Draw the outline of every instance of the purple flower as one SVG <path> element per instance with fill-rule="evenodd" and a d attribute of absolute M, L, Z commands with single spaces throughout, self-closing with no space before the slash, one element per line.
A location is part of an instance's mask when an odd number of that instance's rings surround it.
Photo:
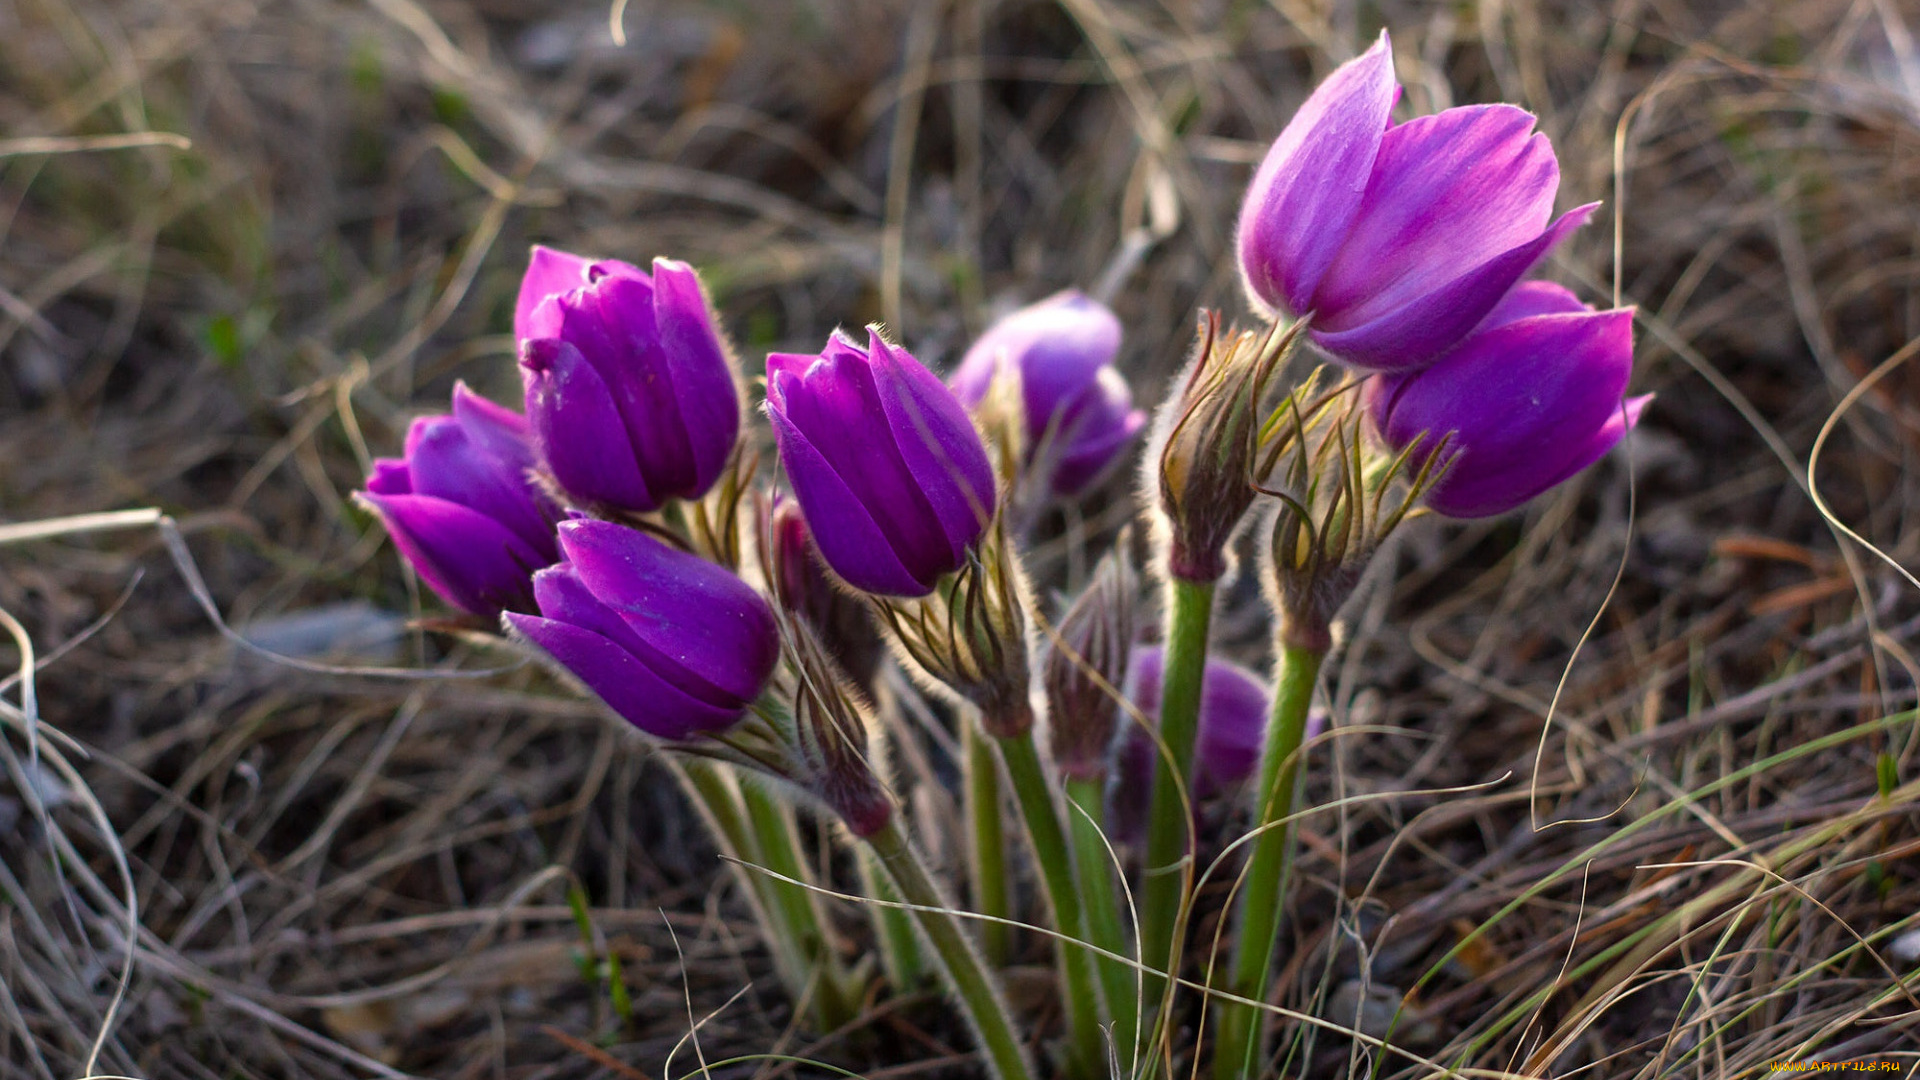
<path fill-rule="evenodd" d="M 1398 92 L 1386 33 L 1371 50 L 1335 71 L 1308 99 L 1276 140 L 1248 189 L 1239 226 L 1239 255 L 1248 291 L 1258 305 L 1294 316 L 1312 315 L 1311 336 L 1332 355 L 1357 367 L 1400 372 L 1429 364 L 1473 329 L 1520 278 L 1593 210 L 1595 203 L 1551 219 L 1560 171 L 1546 136 L 1531 132 L 1536 118 L 1517 107 L 1501 104 L 1460 107 L 1393 125 L 1389 114 Z"/>
<path fill-rule="evenodd" d="M 455 385 L 452 414 L 415 419 L 408 433 L 404 459 L 378 459 L 358 499 L 381 517 L 398 549 L 426 583 L 447 602 L 476 615 L 495 617 L 504 609 L 533 610 L 531 575 L 558 559 L 553 523 L 559 512 L 529 479 L 533 460 L 526 418 L 471 393 L 463 383 Z"/>
<path fill-rule="evenodd" d="M 846 582 L 867 592 L 906 597 L 927 595 L 942 576 L 964 565 L 967 549 L 981 537 L 994 511 L 994 479 L 985 449 L 964 408 L 948 389 L 908 353 L 871 330 L 866 350 L 836 331 L 820 355 L 772 354 L 767 357 L 767 407 L 781 460 L 823 560 Z"/>
<path fill-rule="evenodd" d="M 523 283 L 515 315 L 527 409 L 541 460 L 557 485 L 575 502 L 644 512 L 654 510 L 670 498 L 696 498 L 715 482 L 732 454 L 740 424 L 740 405 L 728 352 L 691 266 L 664 258 L 654 260 L 652 276 L 618 260 L 594 262 L 536 247 Z"/>
<path fill-rule="evenodd" d="M 1111 366 L 1121 343 L 1121 323 L 1107 307 L 1075 290 L 1067 290 L 1001 318 L 968 350 L 949 382 L 957 397 L 971 409 L 981 403 L 1003 363 L 1019 374 L 1027 426 L 1029 461 L 1044 454 L 1050 462 L 1052 491 L 1066 496 L 1075 493 L 1096 479 L 1146 423 L 1145 413 L 1133 408 L 1129 386 Z"/>
<path fill-rule="evenodd" d="M 1457 519 L 1498 515 L 1563 482 L 1603 456 L 1635 424 L 1650 396 L 1622 400 L 1632 365 L 1632 310 L 1593 311 L 1560 285 L 1530 281 L 1515 288 L 1469 338 L 1433 366 L 1411 374 L 1372 377 L 1365 391 L 1371 419 L 1386 443 L 1398 450 L 1425 432 L 1430 446 L 1452 431 L 1450 468 L 1423 499 L 1434 510 Z"/>
<path fill-rule="evenodd" d="M 779 657 L 778 631 L 772 611 L 759 594 L 728 570 L 672 547 L 644 533 L 610 522 L 577 518 L 560 524 L 559 539 L 566 561 L 533 577 L 540 616 L 507 614 L 510 628 L 543 650 L 633 725 L 661 739 L 680 740 L 731 726 L 761 693 Z"/>

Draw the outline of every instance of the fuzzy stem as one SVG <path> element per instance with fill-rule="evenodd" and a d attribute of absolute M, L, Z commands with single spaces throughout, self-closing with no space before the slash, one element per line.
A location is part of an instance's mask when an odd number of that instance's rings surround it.
<path fill-rule="evenodd" d="M 1186 850 L 1190 811 L 1180 796 L 1189 786 L 1214 595 L 1214 582 L 1172 579 L 1166 627 L 1159 732 L 1167 747 L 1167 755 L 1156 755 L 1142 887 L 1140 958 L 1146 966 L 1176 973 L 1180 962 L 1173 935 L 1186 899 Z M 1146 975 L 1145 999 L 1155 1003 L 1163 993 L 1164 979 Z"/>
<path fill-rule="evenodd" d="M 767 891 L 782 928 L 817 975 L 812 1001 L 812 1019 L 821 1033 L 836 1030 L 858 1014 L 860 991 L 841 962 L 828 929 L 829 924 L 815 892 L 780 880 L 766 879 Z M 796 881 L 810 881 L 812 876 L 800 854 L 796 823 L 790 807 L 753 782 L 740 784 L 741 796 L 765 868 Z"/>
<path fill-rule="evenodd" d="M 1281 825 L 1294 811 L 1299 783 L 1302 744 L 1313 690 L 1325 651 L 1285 644 L 1281 651 L 1258 791 L 1262 831 L 1253 842 L 1238 901 L 1241 916 L 1230 967 L 1227 989 L 1243 998 L 1264 1002 L 1284 909 L 1296 829 L 1292 823 Z M 1249 1005 L 1223 1001 L 1216 1006 L 1217 1028 L 1213 1063 L 1217 1080 L 1236 1080 L 1253 1074 L 1259 1059 L 1266 1013 Z"/>
<path fill-rule="evenodd" d="M 742 793 L 729 768 L 704 759 L 674 755 L 667 759 L 677 766 L 674 771 L 725 854 L 739 861 L 732 866 L 749 900 L 775 962 L 776 970 L 793 1000 L 799 1002 L 808 992 L 811 967 L 796 937 L 786 931 L 781 908 L 772 891 L 773 879 L 751 871 L 739 863 L 760 863 L 763 858 L 742 806 Z"/>
<path fill-rule="evenodd" d="M 1104 837 L 1103 787 L 1100 780 L 1076 778 L 1066 781 L 1066 794 L 1071 803 L 1069 821 L 1089 938 L 1093 944 L 1110 953 L 1128 955 L 1119 885 L 1112 855 Z M 1141 990 L 1137 970 L 1127 965 L 1101 956 L 1097 964 L 1114 1026 L 1113 1043 L 1123 1057 L 1132 1054 L 1137 1036 Z"/>
<path fill-rule="evenodd" d="M 913 914 L 940 960 L 949 983 L 961 1003 L 988 1062 L 990 1075 L 999 1080 L 1032 1080 L 1034 1074 L 997 986 L 930 875 L 913 851 L 900 825 L 898 814 L 865 840 L 903 901 L 916 906 Z"/>
<path fill-rule="evenodd" d="M 894 994 L 906 994 L 918 989 L 928 976 L 925 959 L 915 932 L 911 914 L 901 909 L 881 904 L 866 905 L 881 952 L 882 965 Z M 864 894 L 880 901 L 897 903 L 903 900 L 881 867 L 871 847 L 857 847 L 857 863 Z"/>
<path fill-rule="evenodd" d="M 1011 918 L 1011 910 L 998 763 L 987 737 L 976 723 L 963 721 L 965 790 L 966 809 L 971 834 L 968 852 L 973 905 L 980 914 L 1003 920 Z M 1008 922 L 986 921 L 978 926 L 982 949 L 990 966 L 1003 968 L 1010 960 L 1013 928 Z"/>
<path fill-rule="evenodd" d="M 1068 841 L 1030 728 L 1023 735 L 997 739 L 1053 911 L 1056 930 L 1066 938 L 1086 942 L 1085 932 Z M 1094 954 L 1068 941 L 1057 942 L 1065 989 L 1065 1008 L 1070 1035 L 1069 1074 L 1088 1077 L 1103 1074 L 1104 1048 Z"/>

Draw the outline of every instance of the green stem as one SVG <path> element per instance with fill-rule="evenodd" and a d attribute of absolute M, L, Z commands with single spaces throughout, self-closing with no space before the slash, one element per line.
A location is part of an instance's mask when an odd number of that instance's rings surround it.
<path fill-rule="evenodd" d="M 1067 779 L 1066 794 L 1072 804 L 1069 808 L 1069 831 L 1073 841 L 1089 939 L 1102 950 L 1124 956 L 1128 954 L 1117 868 L 1104 835 L 1104 784 L 1095 779 Z M 1107 957 L 1098 957 L 1097 964 L 1114 1026 L 1113 1044 L 1123 1056 L 1130 1055 L 1136 1043 L 1140 1008 L 1140 985 L 1137 969 Z"/>
<path fill-rule="evenodd" d="M 885 874 L 871 848 L 863 846 L 857 849 L 859 871 L 864 895 L 886 903 L 864 905 L 868 910 L 881 951 L 882 965 L 895 994 L 906 994 L 920 988 L 928 974 L 910 912 L 886 905 L 903 901 Z"/>
<path fill-rule="evenodd" d="M 1094 953 L 1073 943 L 1087 941 L 1068 841 L 1031 730 L 1021 735 L 997 740 L 1054 914 L 1055 929 L 1068 940 L 1057 942 L 1066 993 L 1064 1005 L 1070 1034 L 1069 1074 L 1089 1077 L 1104 1074 L 1105 1055 Z"/>
<path fill-rule="evenodd" d="M 1168 609 L 1162 677 L 1159 734 L 1169 753 L 1156 756 L 1141 896 L 1141 959 L 1148 967 L 1175 973 L 1180 966 L 1174 931 L 1186 902 L 1186 889 L 1190 876 L 1186 862 L 1190 809 L 1181 793 L 1189 790 L 1215 583 L 1171 580 L 1171 602 Z M 1146 1000 L 1157 1003 L 1165 990 L 1164 978 L 1145 975 Z"/>
<path fill-rule="evenodd" d="M 1261 832 L 1253 841 L 1238 900 L 1240 920 L 1229 971 L 1228 991 L 1255 1002 L 1265 1000 L 1285 903 L 1296 827 L 1288 820 L 1294 812 L 1299 781 L 1302 743 L 1315 683 L 1325 652 L 1287 644 L 1281 650 L 1259 786 Z M 1217 1025 L 1213 1063 L 1217 1080 L 1236 1080 L 1253 1074 L 1261 1051 L 1265 1012 L 1250 1005 L 1222 1001 L 1216 1005 Z"/>
<path fill-rule="evenodd" d="M 836 1030 L 859 1014 L 859 989 L 841 962 L 817 894 L 801 886 L 763 877 L 783 932 L 791 938 L 808 962 L 809 975 L 815 982 L 811 1003 L 814 1022 L 821 1033 Z M 796 881 L 809 882 L 812 877 L 801 855 L 796 823 L 792 808 L 752 781 L 738 785 L 764 868 Z"/>
<path fill-rule="evenodd" d="M 915 908 L 913 914 L 941 962 L 950 986 L 958 997 L 996 1080 L 1032 1080 L 1034 1074 L 996 984 L 932 878 L 911 848 L 896 815 L 865 841 L 901 897 Z"/>
<path fill-rule="evenodd" d="M 966 808 L 971 833 L 968 851 L 973 906 L 978 913 L 992 918 L 978 925 L 982 948 L 989 965 L 1002 968 L 1010 961 L 1013 926 L 1003 920 L 1011 919 L 1011 909 L 998 763 L 986 736 L 975 723 L 964 721 L 964 770 L 966 782 Z"/>
<path fill-rule="evenodd" d="M 676 773 L 726 855 L 738 861 L 732 866 L 752 907 L 772 953 L 778 975 L 796 1002 L 807 992 L 811 967 L 798 948 L 798 940 L 786 931 L 779 904 L 770 887 L 774 883 L 764 875 L 753 873 L 740 863 L 759 863 L 763 857 L 742 807 L 741 792 L 729 768 L 700 758 L 674 756 Z"/>

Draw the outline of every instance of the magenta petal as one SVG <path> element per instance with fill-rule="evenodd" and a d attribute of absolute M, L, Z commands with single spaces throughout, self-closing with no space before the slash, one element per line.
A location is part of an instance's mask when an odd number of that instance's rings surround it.
<path fill-rule="evenodd" d="M 1077 492 L 1097 478 L 1117 458 L 1145 425 L 1147 418 L 1143 411 L 1132 408 L 1131 392 L 1124 379 L 1114 369 L 1106 368 L 1069 411 L 1058 437 L 1060 441 L 1052 482 L 1055 492 L 1065 495 Z"/>
<path fill-rule="evenodd" d="M 661 503 L 650 491 L 636 461 L 623 419 L 604 380 L 573 346 L 557 338 L 534 339 L 523 344 L 521 363 L 529 421 L 541 456 L 558 485 L 575 499 L 643 511 L 655 510 Z"/>
<path fill-rule="evenodd" d="M 1345 242 L 1313 297 L 1316 325 L 1331 332 L 1356 328 L 1402 307 L 1458 275 L 1461 268 L 1475 266 L 1537 237 L 1550 220 L 1558 179 L 1557 163 L 1547 137 L 1532 133 L 1535 117 L 1511 105 L 1464 106 L 1406 122 L 1384 135 L 1368 186 Z"/>
<path fill-rule="evenodd" d="M 654 320 L 660 348 L 671 377 L 679 421 L 684 429 L 691 459 L 692 489 L 687 495 L 704 491 L 716 481 L 733 452 L 740 425 L 740 403 L 731 364 L 693 268 L 684 263 L 659 257 L 653 262 Z"/>
<path fill-rule="evenodd" d="M 1384 30 L 1376 44 L 1360 57 L 1341 66 L 1319 86 L 1296 113 L 1267 154 L 1248 189 L 1239 225 L 1238 248 L 1248 291 L 1263 308 L 1304 315 L 1353 225 L 1390 121 L 1390 111 L 1397 95 L 1389 40 Z"/>
<path fill-rule="evenodd" d="M 365 489 L 371 493 L 381 495 L 404 495 L 413 494 L 409 467 L 404 459 L 380 458 L 373 461 L 372 470 L 365 483 Z"/>
<path fill-rule="evenodd" d="M 703 732 L 721 731 L 740 718 L 743 708 L 724 709 L 688 697 L 614 642 L 590 630 L 546 618 L 509 614 L 506 619 L 513 629 L 547 653 L 607 703 L 622 718 L 650 734 L 666 740 L 683 740 Z"/>
<path fill-rule="evenodd" d="M 530 575 L 549 561 L 500 523 L 478 512 L 440 498 L 418 495 L 384 495 L 365 493 L 358 496 L 382 518 L 396 547 L 428 585 L 447 602 L 474 614 L 493 617 L 504 608 L 532 609 Z"/>
<path fill-rule="evenodd" d="M 457 381 L 452 392 L 452 415 L 469 437 L 490 455 L 506 465 L 523 473 L 534 464 L 529 423 L 523 415 L 474 393 L 463 381 Z"/>
<path fill-rule="evenodd" d="M 543 556 L 539 566 L 557 558 L 551 522 L 535 500 L 522 469 L 513 468 L 487 453 L 483 445 L 452 417 L 441 417 L 418 427 L 419 435 L 410 449 L 408 462 L 413 494 L 443 499 L 477 512 L 502 525 Z"/>
<path fill-rule="evenodd" d="M 824 561 L 850 585 L 868 592 L 905 597 L 922 596 L 931 591 L 932 582 L 920 582 L 901 561 L 878 524 L 835 469 L 774 403 L 773 388 L 791 376 L 770 379 L 768 412 L 783 466 L 803 511 L 811 520 L 830 523 L 826 531 L 814 529 L 814 543 Z"/>
<path fill-rule="evenodd" d="M 1030 436 L 1038 438 L 1053 419 L 1078 398 L 1119 351 L 1123 330 L 1113 311 L 1077 290 L 1065 290 L 1000 319 L 969 349 L 948 382 L 956 397 L 970 408 L 983 399 L 1002 363 L 1012 364 L 1020 379 Z"/>
<path fill-rule="evenodd" d="M 984 446 L 967 413 L 947 387 L 909 354 L 886 343 L 876 331 L 870 331 L 870 362 L 876 393 L 907 469 L 917 481 L 946 534 L 953 561 L 945 569 L 956 567 L 964 558 L 964 550 L 980 537 L 994 513 L 994 477 Z"/>
<path fill-rule="evenodd" d="M 1499 302 L 1476 329 L 1479 333 L 1522 319 L 1542 315 L 1590 313 L 1593 309 L 1564 286 L 1549 281 L 1525 281 L 1513 287 Z"/>
<path fill-rule="evenodd" d="M 574 571 L 595 597 L 619 614 L 642 641 L 675 665 L 745 703 L 758 695 L 779 656 L 777 632 L 771 609 L 757 592 L 733 574 L 690 553 L 681 552 L 644 533 L 608 522 L 577 518 L 560 525 L 560 543 Z"/>
<path fill-rule="evenodd" d="M 1338 358 L 1359 367 L 1388 372 L 1412 370 L 1432 362 L 1473 330 L 1528 271 L 1569 233 L 1585 222 L 1598 204 L 1590 204 L 1566 213 L 1537 238 L 1499 255 L 1389 313 L 1350 330 L 1332 331 L 1317 326 L 1310 332 L 1315 341 Z"/>
<path fill-rule="evenodd" d="M 590 260 L 537 244 L 532 249 L 517 299 L 514 320 L 515 342 L 523 342 L 532 337 L 551 335 L 551 329 L 542 333 L 535 322 L 534 312 L 538 305 L 548 297 L 572 291 L 586 284 L 585 272 Z"/>

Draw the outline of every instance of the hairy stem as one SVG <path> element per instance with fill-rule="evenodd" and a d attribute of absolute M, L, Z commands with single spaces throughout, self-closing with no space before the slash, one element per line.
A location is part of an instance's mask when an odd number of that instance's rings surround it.
<path fill-rule="evenodd" d="M 962 721 L 964 744 L 965 801 L 970 833 L 968 853 L 973 906 L 978 913 L 1002 920 L 1011 918 L 1011 911 L 1000 787 L 999 766 L 988 739 L 976 723 Z M 978 926 L 982 948 L 989 965 L 1003 968 L 1010 960 L 1013 927 L 1006 922 L 986 921 Z"/>
<path fill-rule="evenodd" d="M 865 841 L 904 902 L 915 905 L 914 916 L 934 951 L 987 1059 L 990 1075 L 999 1080 L 1033 1080 L 1034 1074 L 994 979 L 953 914 L 930 874 L 914 853 L 896 815 Z"/>
<path fill-rule="evenodd" d="M 1190 810 L 1183 796 L 1190 778 L 1211 619 L 1214 583 L 1173 579 L 1167 612 L 1159 732 L 1169 753 L 1156 756 L 1142 889 L 1140 958 L 1147 966 L 1166 972 L 1178 972 L 1179 962 L 1175 930 L 1186 902 L 1186 888 L 1191 876 L 1185 862 Z M 1146 975 L 1146 1000 L 1155 1002 L 1164 993 L 1164 979 Z"/>
<path fill-rule="evenodd" d="M 1257 1002 L 1265 999 L 1285 903 L 1295 829 L 1290 821 L 1299 784 L 1301 748 L 1314 686 L 1325 652 L 1296 646 L 1282 647 L 1258 789 L 1260 834 L 1253 841 L 1238 900 L 1240 915 L 1226 990 Z M 1235 1080 L 1253 1074 L 1260 1057 L 1265 1013 L 1249 1005 L 1223 1001 L 1216 1005 L 1217 1029 L 1213 1062 L 1217 1080 Z"/>
<path fill-rule="evenodd" d="M 858 1015 L 860 994 L 833 945 L 828 922 L 817 895 L 804 887 L 763 877 L 782 929 L 808 962 L 815 985 L 811 1004 L 814 1023 L 821 1032 L 834 1031 Z M 811 881 L 811 875 L 801 855 L 793 809 L 753 782 L 740 784 L 741 795 L 764 868 L 797 881 Z"/>
<path fill-rule="evenodd" d="M 1075 867 L 1080 885 L 1089 940 L 1104 951 L 1129 956 L 1117 867 L 1104 836 L 1104 785 L 1097 779 L 1069 779 L 1066 784 L 1069 806 L 1069 831 L 1074 845 Z M 1097 965 L 1114 1027 L 1113 1043 L 1123 1058 L 1132 1054 L 1137 1040 L 1141 991 L 1137 970 L 1111 958 L 1098 957 Z"/>
<path fill-rule="evenodd" d="M 1092 1077 L 1103 1074 L 1104 1049 L 1099 993 L 1093 953 L 1072 943 L 1087 941 L 1068 841 L 1032 733 L 1030 729 L 1022 735 L 997 739 L 1054 915 L 1055 929 L 1070 940 L 1057 942 L 1065 989 L 1065 1008 L 1070 1035 L 1069 1074 Z"/>

